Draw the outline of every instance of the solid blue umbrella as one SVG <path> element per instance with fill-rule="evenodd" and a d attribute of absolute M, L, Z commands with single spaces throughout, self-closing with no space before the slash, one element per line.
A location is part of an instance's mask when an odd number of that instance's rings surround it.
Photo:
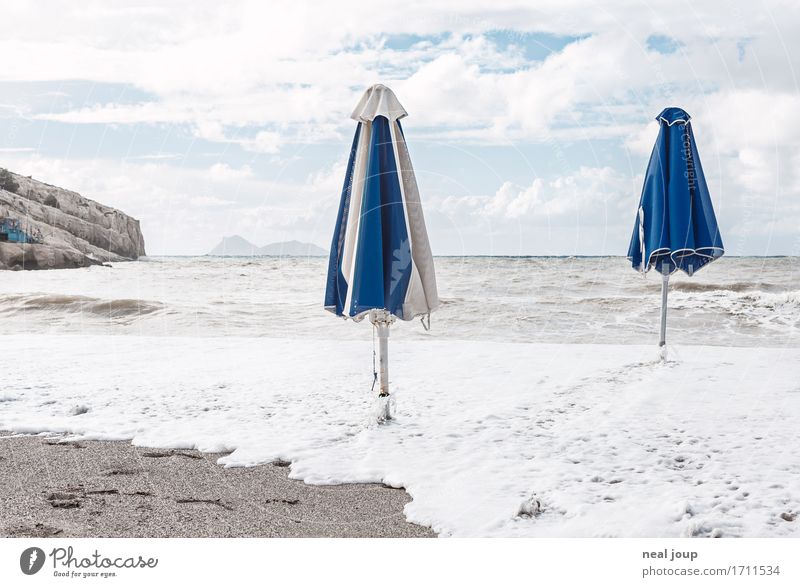
<path fill-rule="evenodd" d="M 633 268 L 644 273 L 653 268 L 662 275 L 662 305 L 660 346 L 665 346 L 668 281 L 671 274 L 680 270 L 691 276 L 698 270 L 724 254 L 724 248 L 697 150 L 689 115 L 680 108 L 670 107 L 662 111 L 657 118 L 660 124 L 659 134 L 650 158 L 628 253 Z"/>
<path fill-rule="evenodd" d="M 324 308 L 337 315 L 359 321 L 368 316 L 377 330 L 380 343 L 380 396 L 388 397 L 388 328 L 396 319 L 411 320 L 418 316 L 427 317 L 439 305 L 432 255 L 426 229 L 416 180 L 399 120 L 408 115 L 392 91 L 385 86 L 378 84 L 367 89 L 351 117 L 358 122 L 349 157 L 330 253 Z"/>

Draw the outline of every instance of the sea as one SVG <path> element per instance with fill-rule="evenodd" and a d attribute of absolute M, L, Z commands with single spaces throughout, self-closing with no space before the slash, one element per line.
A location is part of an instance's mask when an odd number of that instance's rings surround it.
<path fill-rule="evenodd" d="M 49 333 L 206 337 L 249 337 L 359 339 L 371 336 L 371 325 L 340 319 L 322 308 L 328 260 L 318 257 L 202 257 L 148 257 L 139 261 L 69 270 L 4 272 L 0 285 L 0 319 L 4 334 Z M 392 328 L 392 338 L 595 344 L 655 344 L 658 338 L 662 277 L 654 272 L 642 276 L 622 257 L 437 257 L 435 261 L 441 306 L 431 316 L 430 331 L 417 321 L 399 322 Z M 668 342 L 697 345 L 757 347 L 800 347 L 800 257 L 723 257 L 690 277 L 678 273 L 670 279 L 668 305 Z"/>
<path fill-rule="evenodd" d="M 405 488 L 413 498 L 402 510 L 408 521 L 429 526 L 442 536 L 649 536 L 791 537 L 800 534 L 800 526 L 780 516 L 795 511 L 800 493 L 800 386 L 800 258 L 721 258 L 690 277 L 678 274 L 670 282 L 667 354 L 657 350 L 662 278 L 637 274 L 624 258 L 435 258 L 442 307 L 432 314 L 429 331 L 417 320 L 393 325 L 390 344 L 390 400 L 380 400 L 374 387 L 373 327 L 335 317 L 323 309 L 327 261 L 322 258 L 160 258 L 83 269 L 2 273 L 0 308 L 3 386 L 0 390 L 0 430 L 74 440 L 118 440 L 159 449 L 193 449 L 216 454 L 218 464 L 233 468 L 287 460 L 291 477 L 313 484 L 378 483 Z M 393 420 L 379 426 L 376 416 L 389 405 Z"/>

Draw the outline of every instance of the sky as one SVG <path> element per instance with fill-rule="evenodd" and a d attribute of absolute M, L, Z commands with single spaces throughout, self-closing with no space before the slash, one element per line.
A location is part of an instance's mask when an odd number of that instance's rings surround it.
<path fill-rule="evenodd" d="M 364 89 L 375 82 L 391 86 L 410 115 L 402 122 L 418 181 L 433 252 L 439 255 L 625 255 L 647 162 L 659 128 L 654 118 L 667 105 L 688 110 L 728 255 L 800 255 L 800 5 L 796 2 L 678 2 L 542 0 L 352 2 L 99 1 L 46 1 L 4 4 L 0 21 L 0 166 L 81 193 L 140 219 L 149 255 L 206 254 L 225 236 L 238 234 L 258 245 L 294 239 L 329 247 L 355 122 L 348 117 Z"/>

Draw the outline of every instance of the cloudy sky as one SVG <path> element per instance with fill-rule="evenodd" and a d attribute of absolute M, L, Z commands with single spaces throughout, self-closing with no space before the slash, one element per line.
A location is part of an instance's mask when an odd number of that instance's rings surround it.
<path fill-rule="evenodd" d="M 141 219 L 149 254 L 205 254 L 225 235 L 239 234 L 257 244 L 298 238 L 328 248 L 354 124 L 349 115 L 365 86 L 379 81 L 392 87 L 410 115 L 404 122 L 435 254 L 625 254 L 647 160 L 658 130 L 653 118 L 667 105 L 681 106 L 693 116 L 695 136 L 729 254 L 800 254 L 800 9 L 797 2 L 690 2 L 537 0 L 361 2 L 252 2 L 67 0 L 4 4 L 0 12 L 0 166 L 77 191 Z"/>

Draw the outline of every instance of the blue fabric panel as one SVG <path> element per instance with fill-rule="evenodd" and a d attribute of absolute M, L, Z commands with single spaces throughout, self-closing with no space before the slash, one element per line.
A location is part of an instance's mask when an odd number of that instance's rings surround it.
<path fill-rule="evenodd" d="M 350 209 L 352 190 L 354 165 L 362 126 L 359 122 L 356 129 L 350 152 L 336 223 L 330 248 L 325 298 L 325 307 L 337 315 L 342 315 L 347 294 L 347 285 L 341 267 L 341 259 L 346 230 Z"/>
<path fill-rule="evenodd" d="M 370 309 L 385 309 L 402 319 L 402 307 L 412 270 L 410 246 L 400 183 L 391 136 L 389 119 L 379 115 L 373 121 L 361 214 L 362 214 L 357 247 L 352 299 L 349 315 L 353 316 Z"/>

